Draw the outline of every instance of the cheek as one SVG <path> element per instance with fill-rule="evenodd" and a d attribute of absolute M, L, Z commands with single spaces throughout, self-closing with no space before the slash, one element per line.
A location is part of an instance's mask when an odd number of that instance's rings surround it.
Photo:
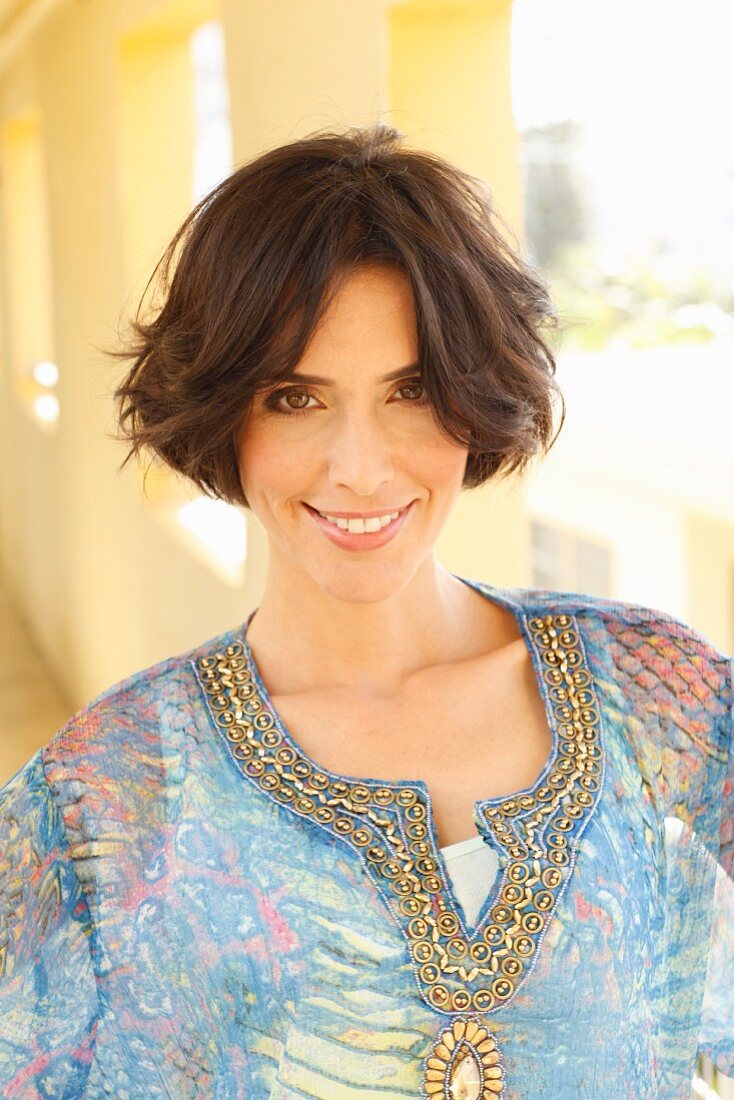
<path fill-rule="evenodd" d="M 440 483 L 444 482 L 461 484 L 469 457 L 469 449 L 458 444 L 439 432 L 434 432 L 424 440 L 424 445 L 411 450 L 411 463 L 421 469 L 426 482 Z"/>
<path fill-rule="evenodd" d="M 293 438 L 285 439 L 276 431 L 263 429 L 255 423 L 249 430 L 244 433 L 238 456 L 238 468 L 241 483 L 248 499 L 291 494 L 307 473 L 309 465 L 309 448 L 298 444 Z"/>

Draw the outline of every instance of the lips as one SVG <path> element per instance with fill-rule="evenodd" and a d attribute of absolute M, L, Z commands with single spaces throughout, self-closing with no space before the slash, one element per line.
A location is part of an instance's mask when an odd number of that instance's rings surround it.
<path fill-rule="evenodd" d="M 374 532 L 353 533 L 343 529 L 327 520 L 315 509 L 306 502 L 302 502 L 307 512 L 323 533 L 337 546 L 343 549 L 354 551 L 364 551 L 378 548 L 392 540 L 408 518 L 412 510 L 413 502 L 398 513 L 397 517 L 385 526 Z"/>

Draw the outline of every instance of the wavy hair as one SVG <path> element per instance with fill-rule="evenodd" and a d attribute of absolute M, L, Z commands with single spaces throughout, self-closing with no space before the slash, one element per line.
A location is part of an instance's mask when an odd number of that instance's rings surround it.
<path fill-rule="evenodd" d="M 471 489 L 494 477 L 524 470 L 534 455 L 551 449 L 565 418 L 565 402 L 555 379 L 556 361 L 542 329 L 559 323 L 544 277 L 529 264 L 494 210 L 488 185 L 431 152 L 406 147 L 401 131 L 380 122 L 340 132 L 319 131 L 264 153 L 234 171 L 194 206 L 167 246 L 146 287 L 127 339 L 109 355 L 133 361 L 116 390 L 118 438 L 131 444 L 120 468 L 144 447 L 211 496 L 249 508 L 239 477 L 237 459 L 243 426 L 255 393 L 290 378 L 342 279 L 361 263 L 383 262 L 399 267 L 411 281 L 418 329 L 419 365 L 436 420 L 449 437 L 469 449 L 463 487 Z M 164 300 L 151 320 L 141 321 L 140 310 L 148 288 L 160 275 Z M 562 409 L 558 430 L 553 434 L 554 401 L 559 397 Z"/>

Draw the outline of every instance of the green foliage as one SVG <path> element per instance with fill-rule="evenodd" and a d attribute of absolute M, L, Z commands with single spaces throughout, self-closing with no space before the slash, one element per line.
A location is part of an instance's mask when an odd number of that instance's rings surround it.
<path fill-rule="evenodd" d="M 544 270 L 560 319 L 559 330 L 553 334 L 553 344 L 566 350 L 600 350 L 611 343 L 639 348 L 688 342 L 705 343 L 726 330 L 734 331 L 734 289 L 700 270 L 691 270 L 672 263 L 665 257 L 605 260 L 589 243 L 568 245 L 558 253 L 555 263 Z"/>

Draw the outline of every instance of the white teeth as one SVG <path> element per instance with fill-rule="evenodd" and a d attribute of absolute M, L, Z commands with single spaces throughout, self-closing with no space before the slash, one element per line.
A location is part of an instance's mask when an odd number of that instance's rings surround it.
<path fill-rule="evenodd" d="M 343 530 L 353 533 L 364 533 L 375 532 L 386 526 L 393 520 L 397 518 L 400 513 L 397 511 L 392 513 L 377 517 L 350 519 L 339 517 L 335 517 L 318 513 L 323 517 Z"/>

